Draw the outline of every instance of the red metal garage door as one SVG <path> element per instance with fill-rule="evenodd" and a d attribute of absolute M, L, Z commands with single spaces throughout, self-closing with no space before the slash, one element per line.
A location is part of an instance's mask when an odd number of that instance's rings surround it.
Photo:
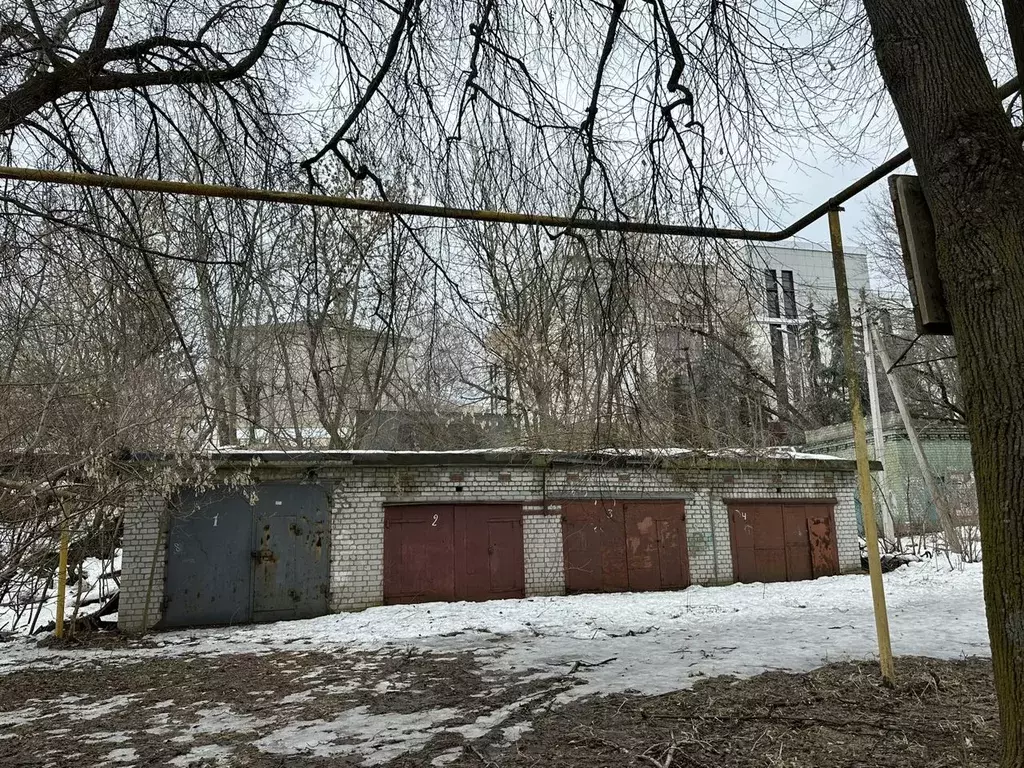
<path fill-rule="evenodd" d="M 641 591 L 684 588 L 689 585 L 689 567 L 686 546 L 685 509 L 683 501 L 629 501 L 591 500 L 562 502 L 563 534 L 567 593 Z"/>
<path fill-rule="evenodd" d="M 596 592 L 620 592 L 629 590 L 628 571 L 625 542 L 625 515 L 622 503 L 610 500 L 562 501 L 563 531 L 563 546 L 566 574 L 567 593 Z"/>
<path fill-rule="evenodd" d="M 387 604 L 435 601 L 498 599 L 524 597 L 522 514 L 519 505 L 430 505 L 389 507 L 385 511 L 384 557 L 385 561 L 384 598 Z"/>
<path fill-rule="evenodd" d="M 834 521 L 834 502 L 803 502 L 747 501 L 729 503 L 731 539 L 735 580 L 742 582 L 771 582 L 800 580 L 839 573 Z"/>

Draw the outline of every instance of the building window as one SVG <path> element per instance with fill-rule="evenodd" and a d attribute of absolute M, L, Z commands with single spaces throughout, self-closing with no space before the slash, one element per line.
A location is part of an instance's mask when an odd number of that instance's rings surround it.
<path fill-rule="evenodd" d="M 792 270 L 783 270 L 781 273 L 784 312 L 786 318 L 797 318 L 798 314 L 795 293 L 793 274 Z"/>
<path fill-rule="evenodd" d="M 764 269 L 765 283 L 766 306 L 768 317 L 773 318 L 780 318 L 780 308 L 778 290 L 778 282 L 776 270 L 772 269 Z"/>

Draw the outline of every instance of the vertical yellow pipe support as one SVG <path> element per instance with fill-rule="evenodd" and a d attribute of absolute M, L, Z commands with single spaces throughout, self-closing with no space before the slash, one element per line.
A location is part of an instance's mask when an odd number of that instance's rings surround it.
<path fill-rule="evenodd" d="M 851 410 L 854 443 L 860 495 L 868 554 L 870 581 L 882 678 L 885 683 L 891 685 L 895 682 L 895 676 L 882 575 L 864 418 L 861 403 L 854 346 L 854 336 L 845 261 L 840 223 L 840 209 L 834 208 L 828 212 L 828 217 L 837 295 L 838 317 L 842 332 L 842 346 Z"/>
<path fill-rule="evenodd" d="M 66 593 L 67 567 L 69 543 L 69 520 L 65 511 L 62 507 L 61 518 L 61 530 L 58 571 L 57 578 L 57 602 L 55 620 L 55 635 L 58 639 L 64 636 L 64 622 Z"/>

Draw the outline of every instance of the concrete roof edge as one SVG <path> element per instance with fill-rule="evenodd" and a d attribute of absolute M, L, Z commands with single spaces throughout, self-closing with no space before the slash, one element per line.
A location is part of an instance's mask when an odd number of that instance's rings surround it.
<path fill-rule="evenodd" d="M 754 470 L 789 471 L 854 472 L 856 467 L 855 460 L 842 458 L 812 458 L 745 455 L 720 456 L 697 452 L 676 455 L 636 454 L 619 454 L 603 452 L 569 452 L 534 450 L 505 450 L 450 452 L 435 451 L 413 452 L 378 451 L 261 451 L 229 450 L 190 455 L 190 458 L 208 459 L 219 468 L 251 466 L 268 467 L 302 466 L 333 467 L 493 466 L 533 466 L 537 467 L 596 466 L 619 468 L 656 468 L 732 471 Z M 154 453 L 134 453 L 131 460 L 140 463 L 166 463 L 178 458 L 173 454 Z M 882 469 L 880 462 L 872 462 L 871 469 Z"/>

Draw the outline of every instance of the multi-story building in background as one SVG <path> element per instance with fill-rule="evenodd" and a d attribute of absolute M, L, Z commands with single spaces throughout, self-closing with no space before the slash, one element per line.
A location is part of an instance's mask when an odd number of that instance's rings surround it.
<path fill-rule="evenodd" d="M 743 250 L 744 266 L 749 276 L 748 289 L 756 324 L 760 327 L 767 358 L 770 362 L 779 406 L 784 410 L 790 404 L 804 399 L 807 388 L 814 384 L 807 366 L 808 356 L 803 348 L 808 323 L 820 323 L 837 297 L 831 251 L 810 245 L 771 245 L 751 243 Z M 847 251 L 845 257 L 850 302 L 855 315 L 859 310 L 862 294 L 870 289 L 867 255 L 863 252 Z"/>

